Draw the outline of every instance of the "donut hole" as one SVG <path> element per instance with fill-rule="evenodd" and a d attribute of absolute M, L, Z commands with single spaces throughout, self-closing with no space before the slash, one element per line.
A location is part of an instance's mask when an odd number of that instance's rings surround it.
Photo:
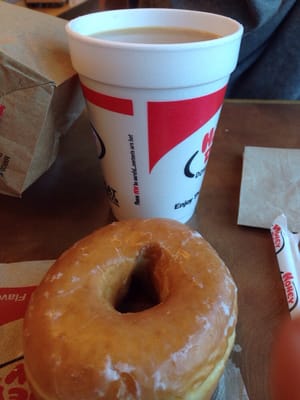
<path fill-rule="evenodd" d="M 136 312 L 151 308 L 160 303 L 160 298 L 157 286 L 155 282 L 155 268 L 161 257 L 162 251 L 158 244 L 150 244 L 141 248 L 137 256 L 130 276 L 127 282 L 126 288 L 123 288 L 122 294 L 118 299 L 114 308 L 121 313 Z"/>

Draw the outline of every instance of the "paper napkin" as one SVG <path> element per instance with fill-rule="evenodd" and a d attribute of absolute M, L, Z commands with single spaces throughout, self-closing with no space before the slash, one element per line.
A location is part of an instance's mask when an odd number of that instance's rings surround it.
<path fill-rule="evenodd" d="M 274 220 L 278 215 L 285 214 L 289 223 L 291 231 L 300 231 L 300 149 L 290 149 L 259 147 L 246 146 L 244 150 L 243 163 L 238 219 L 238 224 L 243 225 L 270 229 Z"/>

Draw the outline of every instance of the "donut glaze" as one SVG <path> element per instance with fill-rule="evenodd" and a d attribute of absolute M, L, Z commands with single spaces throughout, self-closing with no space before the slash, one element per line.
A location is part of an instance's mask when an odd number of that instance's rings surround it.
<path fill-rule="evenodd" d="M 32 296 L 24 321 L 24 360 L 27 377 L 37 400 L 109 400 L 124 399 L 157 400 L 186 399 L 209 400 L 223 371 L 234 342 L 237 313 L 237 288 L 227 268 L 212 247 L 196 232 L 176 221 L 160 219 L 117 221 L 98 230 L 78 242 L 61 256 L 50 269 Z M 119 311 L 133 275 L 141 273 L 141 286 L 147 281 L 154 287 L 157 298 L 155 304 L 137 311 Z"/>

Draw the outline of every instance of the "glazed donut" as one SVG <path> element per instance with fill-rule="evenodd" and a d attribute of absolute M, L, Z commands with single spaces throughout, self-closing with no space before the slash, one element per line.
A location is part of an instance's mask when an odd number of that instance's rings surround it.
<path fill-rule="evenodd" d="M 82 239 L 67 251 L 56 261 L 32 296 L 24 321 L 24 359 L 26 375 L 37 400 L 113 400 L 120 399 L 133 400 L 210 399 L 221 375 L 234 343 L 237 314 L 237 288 L 227 268 L 213 249 L 199 234 L 181 223 L 164 219 L 130 220 L 112 223 Z M 133 281 L 145 297 L 140 308 L 132 309 L 132 303 L 138 303 L 137 299 L 130 299 L 130 292 L 134 292 Z"/>

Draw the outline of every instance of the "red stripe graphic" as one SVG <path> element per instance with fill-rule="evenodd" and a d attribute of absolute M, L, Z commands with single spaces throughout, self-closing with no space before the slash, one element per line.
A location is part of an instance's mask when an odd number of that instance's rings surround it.
<path fill-rule="evenodd" d="M 133 103 L 130 99 L 126 99 L 109 96 L 95 91 L 89 88 L 82 84 L 81 85 L 84 96 L 86 100 L 97 106 L 105 109 L 111 111 L 127 115 L 133 115 Z"/>
<path fill-rule="evenodd" d="M 222 105 L 226 90 L 226 86 L 218 91 L 208 95 L 196 98 L 176 101 L 158 102 L 148 102 L 148 132 L 149 154 L 149 170 L 150 172 L 159 160 L 167 153 L 177 145 L 187 138 L 209 121 L 219 109 Z"/>
<path fill-rule="evenodd" d="M 19 319 L 23 318 L 29 301 L 32 293 L 37 286 L 30 286 L 28 287 L 6 288 L 0 288 L 0 326 L 9 322 Z"/>

